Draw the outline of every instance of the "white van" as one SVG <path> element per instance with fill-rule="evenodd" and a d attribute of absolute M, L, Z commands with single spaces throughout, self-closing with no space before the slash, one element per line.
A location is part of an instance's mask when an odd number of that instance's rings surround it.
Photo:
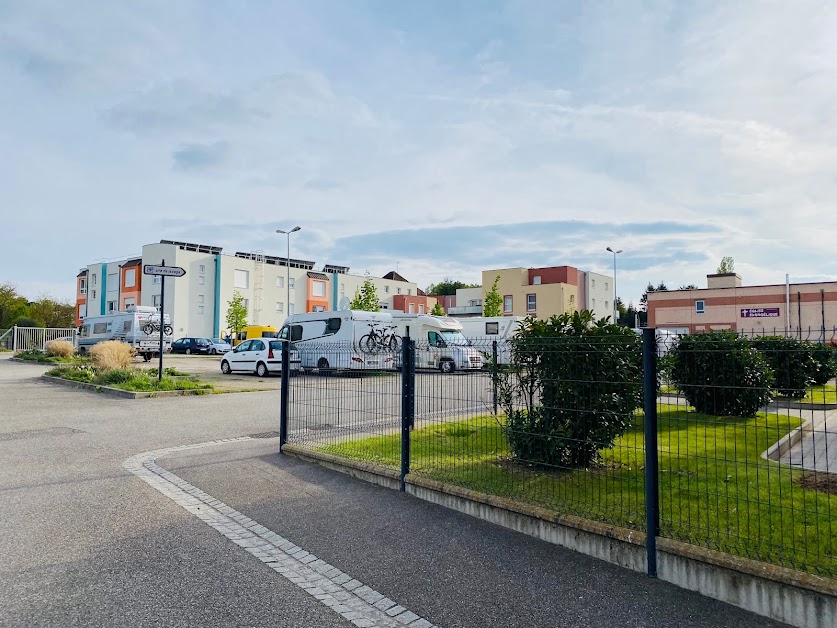
<path fill-rule="evenodd" d="M 456 319 L 423 314 L 407 314 L 393 311 L 392 318 L 397 328 L 399 337 L 405 337 L 409 327 L 409 336 L 415 343 L 416 350 L 415 359 L 417 368 L 437 368 L 444 373 L 451 373 L 457 370 L 481 370 L 483 366 L 483 356 L 462 333 L 462 325 Z"/>
<path fill-rule="evenodd" d="M 392 317 L 389 313 L 352 310 L 343 310 L 289 315 L 279 332 L 279 339 L 290 340 L 299 352 L 303 370 L 316 368 L 321 372 L 327 373 L 334 369 L 394 369 L 396 356 L 400 347 L 400 339 L 395 336 Z"/>
<path fill-rule="evenodd" d="M 84 318 L 77 337 L 78 351 L 83 354 L 87 353 L 94 345 L 104 341 L 113 340 L 124 342 L 132 346 L 138 355 L 149 361 L 160 353 L 160 315 L 157 307 L 129 306 L 126 311 L 97 316 L 88 316 Z M 163 322 L 163 352 L 169 350 L 172 340 L 172 332 L 169 316 L 165 315 Z"/>
<path fill-rule="evenodd" d="M 511 347 L 508 341 L 519 331 L 520 323 L 526 318 L 518 316 L 500 316 L 498 317 L 465 317 L 455 319 L 462 325 L 462 334 L 471 341 L 475 348 L 479 349 L 484 355 L 491 356 L 493 351 L 493 340 L 498 342 L 497 352 L 498 364 L 508 365 L 511 361 Z"/>

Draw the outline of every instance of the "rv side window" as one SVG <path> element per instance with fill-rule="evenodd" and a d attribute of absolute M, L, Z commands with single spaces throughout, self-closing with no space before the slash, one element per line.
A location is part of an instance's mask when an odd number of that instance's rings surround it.
<path fill-rule="evenodd" d="M 90 334 L 90 326 L 88 325 L 83 325 L 80 329 L 80 336 L 83 337 L 88 337 Z"/>
<path fill-rule="evenodd" d="M 327 320 L 326 330 L 326 334 L 328 335 L 337 333 L 341 327 L 341 318 L 331 318 Z"/>
<path fill-rule="evenodd" d="M 305 340 L 321 337 L 326 335 L 326 321 L 321 320 L 319 321 L 311 321 L 304 324 L 302 339 Z"/>
<path fill-rule="evenodd" d="M 485 331 L 486 335 L 499 335 L 499 322 L 485 322 Z"/>
<path fill-rule="evenodd" d="M 94 323 L 93 328 L 93 334 L 103 334 L 107 332 L 108 327 L 108 323 L 104 322 Z"/>
<path fill-rule="evenodd" d="M 303 329 L 301 325 L 292 325 L 290 328 L 290 338 L 291 342 L 298 341 L 302 339 Z"/>
<path fill-rule="evenodd" d="M 133 321 L 131 320 L 125 320 L 123 324 L 123 332 L 130 332 L 132 329 L 132 325 Z"/>

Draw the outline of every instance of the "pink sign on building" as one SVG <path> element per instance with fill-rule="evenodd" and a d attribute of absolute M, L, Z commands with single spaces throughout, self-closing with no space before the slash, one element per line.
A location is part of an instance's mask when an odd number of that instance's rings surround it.
<path fill-rule="evenodd" d="M 740 310 L 740 316 L 743 318 L 755 318 L 776 317 L 780 317 L 780 308 L 745 308 Z"/>

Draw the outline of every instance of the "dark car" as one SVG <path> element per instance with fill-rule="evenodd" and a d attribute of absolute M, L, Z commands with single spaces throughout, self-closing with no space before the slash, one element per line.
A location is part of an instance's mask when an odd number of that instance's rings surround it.
<path fill-rule="evenodd" d="M 190 354 L 194 353 L 203 354 L 208 354 L 212 348 L 212 344 L 210 340 L 206 338 L 182 338 L 172 342 L 171 353 L 181 353 Z"/>

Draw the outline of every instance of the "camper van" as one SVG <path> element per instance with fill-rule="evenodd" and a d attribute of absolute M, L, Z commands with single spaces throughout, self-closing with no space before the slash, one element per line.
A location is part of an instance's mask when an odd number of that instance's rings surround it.
<path fill-rule="evenodd" d="M 427 368 L 438 369 L 443 373 L 451 373 L 457 370 L 481 370 L 483 366 L 483 356 L 462 333 L 462 325 L 456 319 L 423 314 L 406 314 L 393 311 L 392 318 L 399 335 L 402 339 L 409 333 L 410 338 L 415 341 L 415 363 L 417 368 Z"/>
<path fill-rule="evenodd" d="M 130 306 L 123 312 L 115 312 L 105 315 L 84 317 L 77 336 L 79 353 L 85 354 L 96 344 L 103 341 L 116 340 L 130 344 L 147 362 L 160 353 L 160 315 L 157 307 Z M 164 353 L 170 348 L 172 340 L 172 330 L 169 318 L 166 314 L 162 322 L 164 335 L 163 344 Z"/>
<path fill-rule="evenodd" d="M 493 352 L 493 342 L 497 340 L 497 363 L 503 365 L 511 364 L 511 348 L 509 341 L 517 332 L 524 317 L 516 316 L 500 316 L 498 317 L 478 317 L 456 318 L 462 327 L 462 334 L 471 341 L 475 348 L 479 349 L 484 355 L 490 356 Z"/>
<path fill-rule="evenodd" d="M 329 373 L 334 369 L 395 369 L 394 358 L 400 346 L 400 340 L 395 336 L 392 317 L 389 313 L 352 310 L 342 310 L 289 315 L 279 332 L 279 339 L 290 340 L 299 352 L 303 369 L 318 369 L 320 373 Z"/>
<path fill-rule="evenodd" d="M 241 331 L 237 333 L 233 343 L 234 346 L 236 346 L 245 340 L 257 338 L 270 338 L 274 339 L 278 337 L 278 333 L 276 328 L 272 326 L 262 325 L 250 325 L 244 327 Z"/>

